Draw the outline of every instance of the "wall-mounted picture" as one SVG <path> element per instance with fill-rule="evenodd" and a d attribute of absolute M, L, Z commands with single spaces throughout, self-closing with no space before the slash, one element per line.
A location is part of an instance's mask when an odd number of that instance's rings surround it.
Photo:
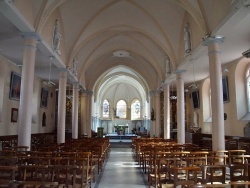
<path fill-rule="evenodd" d="M 193 106 L 195 110 L 196 109 L 199 108 L 199 90 L 194 90 L 196 91 L 193 91 L 191 95 L 192 95 Z"/>
<path fill-rule="evenodd" d="M 228 81 L 228 77 L 223 77 L 222 80 L 223 96 L 223 101 L 224 103 L 229 102 L 229 96 Z"/>
<path fill-rule="evenodd" d="M 11 122 L 17 122 L 18 118 L 18 109 L 16 108 L 12 108 L 11 111 Z"/>
<path fill-rule="evenodd" d="M 49 91 L 47 89 L 43 88 L 42 88 L 41 92 L 41 96 L 40 107 L 45 108 L 47 108 L 48 102 L 48 97 Z"/>
<path fill-rule="evenodd" d="M 10 89 L 9 98 L 15 100 L 20 100 L 21 86 L 21 76 L 18 74 L 14 72 L 12 72 L 11 75 Z"/>

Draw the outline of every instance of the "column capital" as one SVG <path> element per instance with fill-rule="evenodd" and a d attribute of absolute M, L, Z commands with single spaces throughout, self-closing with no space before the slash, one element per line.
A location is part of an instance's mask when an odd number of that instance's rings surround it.
<path fill-rule="evenodd" d="M 85 91 L 88 96 L 92 96 L 93 95 L 93 91 L 89 90 L 87 90 Z"/>
<path fill-rule="evenodd" d="M 79 82 L 73 82 L 71 83 L 75 86 L 79 86 L 77 87 L 80 88 L 80 86 Z"/>
<path fill-rule="evenodd" d="M 224 42 L 225 38 L 223 35 L 217 35 L 213 36 L 208 36 L 204 38 L 203 39 L 202 45 L 205 46 L 207 46 L 213 43 L 220 43 Z"/>
<path fill-rule="evenodd" d="M 164 90 L 168 88 L 169 88 L 170 84 L 171 83 L 164 83 L 163 87 L 164 89 Z"/>
<path fill-rule="evenodd" d="M 182 74 L 188 70 L 182 69 L 178 69 L 173 72 L 177 75 L 180 74 Z"/>
<path fill-rule="evenodd" d="M 149 91 L 149 96 L 154 96 L 156 92 L 154 91 Z"/>
<path fill-rule="evenodd" d="M 68 70 L 67 68 L 58 68 L 58 71 L 62 72 L 66 72 L 67 74 Z"/>
<path fill-rule="evenodd" d="M 22 38 L 26 39 L 29 38 L 33 38 L 37 40 L 39 42 L 43 41 L 42 40 L 41 36 L 37 33 L 35 32 L 23 32 L 20 34 Z"/>
<path fill-rule="evenodd" d="M 59 75 L 59 77 L 63 77 L 67 79 L 67 72 L 65 71 L 60 70 Z"/>

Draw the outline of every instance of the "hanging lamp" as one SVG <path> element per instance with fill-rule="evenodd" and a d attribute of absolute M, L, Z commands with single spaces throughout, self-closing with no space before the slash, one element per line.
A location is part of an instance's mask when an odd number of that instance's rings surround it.
<path fill-rule="evenodd" d="M 198 85 L 196 83 L 195 73 L 194 68 L 194 62 L 192 63 L 193 67 L 192 66 L 193 70 L 193 84 L 192 84 L 188 87 L 194 90 L 198 88 Z"/>
<path fill-rule="evenodd" d="M 173 83 L 171 83 L 170 98 L 169 96 L 170 100 L 176 100 L 177 98 L 178 97 L 174 95 L 173 87 Z"/>
<path fill-rule="evenodd" d="M 50 62 L 49 73 L 49 80 L 47 81 L 43 81 L 43 84 L 48 86 L 51 87 L 55 86 L 56 84 L 55 83 L 51 81 L 51 68 L 53 56 L 51 56 L 49 62 Z"/>
<path fill-rule="evenodd" d="M 71 100 L 73 97 L 73 84 L 72 87 L 72 91 L 71 93 L 71 88 L 69 84 L 69 90 L 68 95 L 66 95 L 67 98 Z"/>

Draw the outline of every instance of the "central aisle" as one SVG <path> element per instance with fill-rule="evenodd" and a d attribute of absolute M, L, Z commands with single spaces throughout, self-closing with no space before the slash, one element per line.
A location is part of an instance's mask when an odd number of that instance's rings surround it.
<path fill-rule="evenodd" d="M 132 152 L 131 148 L 111 148 L 111 150 L 110 155 L 106 164 L 103 170 L 103 172 L 100 176 L 95 185 L 94 188 L 112 188 L 110 187 L 117 188 L 143 188 L 147 187 L 147 181 L 146 177 L 143 173 L 142 171 L 133 159 L 132 156 Z"/>

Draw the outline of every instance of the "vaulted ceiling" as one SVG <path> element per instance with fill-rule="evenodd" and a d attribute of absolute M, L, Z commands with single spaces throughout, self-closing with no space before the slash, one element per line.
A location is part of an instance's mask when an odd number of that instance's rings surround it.
<path fill-rule="evenodd" d="M 49 57 L 53 55 L 51 80 L 58 82 L 58 71 L 72 66 L 73 58 L 76 57 L 78 61 L 78 70 L 76 78 L 72 74 L 70 80 L 79 81 L 82 88 L 97 91 L 105 86 L 101 85 L 112 80 L 110 87 L 118 89 L 122 82 L 130 85 L 125 87 L 136 88 L 137 82 L 141 84 L 141 89 L 146 92 L 156 90 L 162 82 L 174 80 L 176 70 L 183 69 L 187 70 L 184 75 L 185 85 L 190 85 L 194 80 L 194 70 L 196 82 L 209 76 L 208 64 L 207 47 L 202 46 L 202 38 L 208 35 L 221 35 L 225 36 L 225 42 L 221 44 L 222 62 L 223 67 L 242 57 L 242 52 L 250 48 L 250 0 L 136 0 L 18 0 L 0 0 L 0 54 L 18 65 L 22 66 L 23 48 L 23 40 L 19 34 L 23 32 L 35 32 L 43 39 L 38 44 L 35 74 L 43 80 L 48 80 Z M 62 37 L 60 47 L 61 55 L 56 55 L 52 48 L 53 29 L 57 18 L 59 20 Z M 190 27 L 192 48 L 191 54 L 187 56 L 184 51 L 183 27 L 188 23 Z M 171 72 L 167 72 L 166 61 L 167 55 L 170 59 Z M 142 98 L 146 96 L 138 94 Z"/>

